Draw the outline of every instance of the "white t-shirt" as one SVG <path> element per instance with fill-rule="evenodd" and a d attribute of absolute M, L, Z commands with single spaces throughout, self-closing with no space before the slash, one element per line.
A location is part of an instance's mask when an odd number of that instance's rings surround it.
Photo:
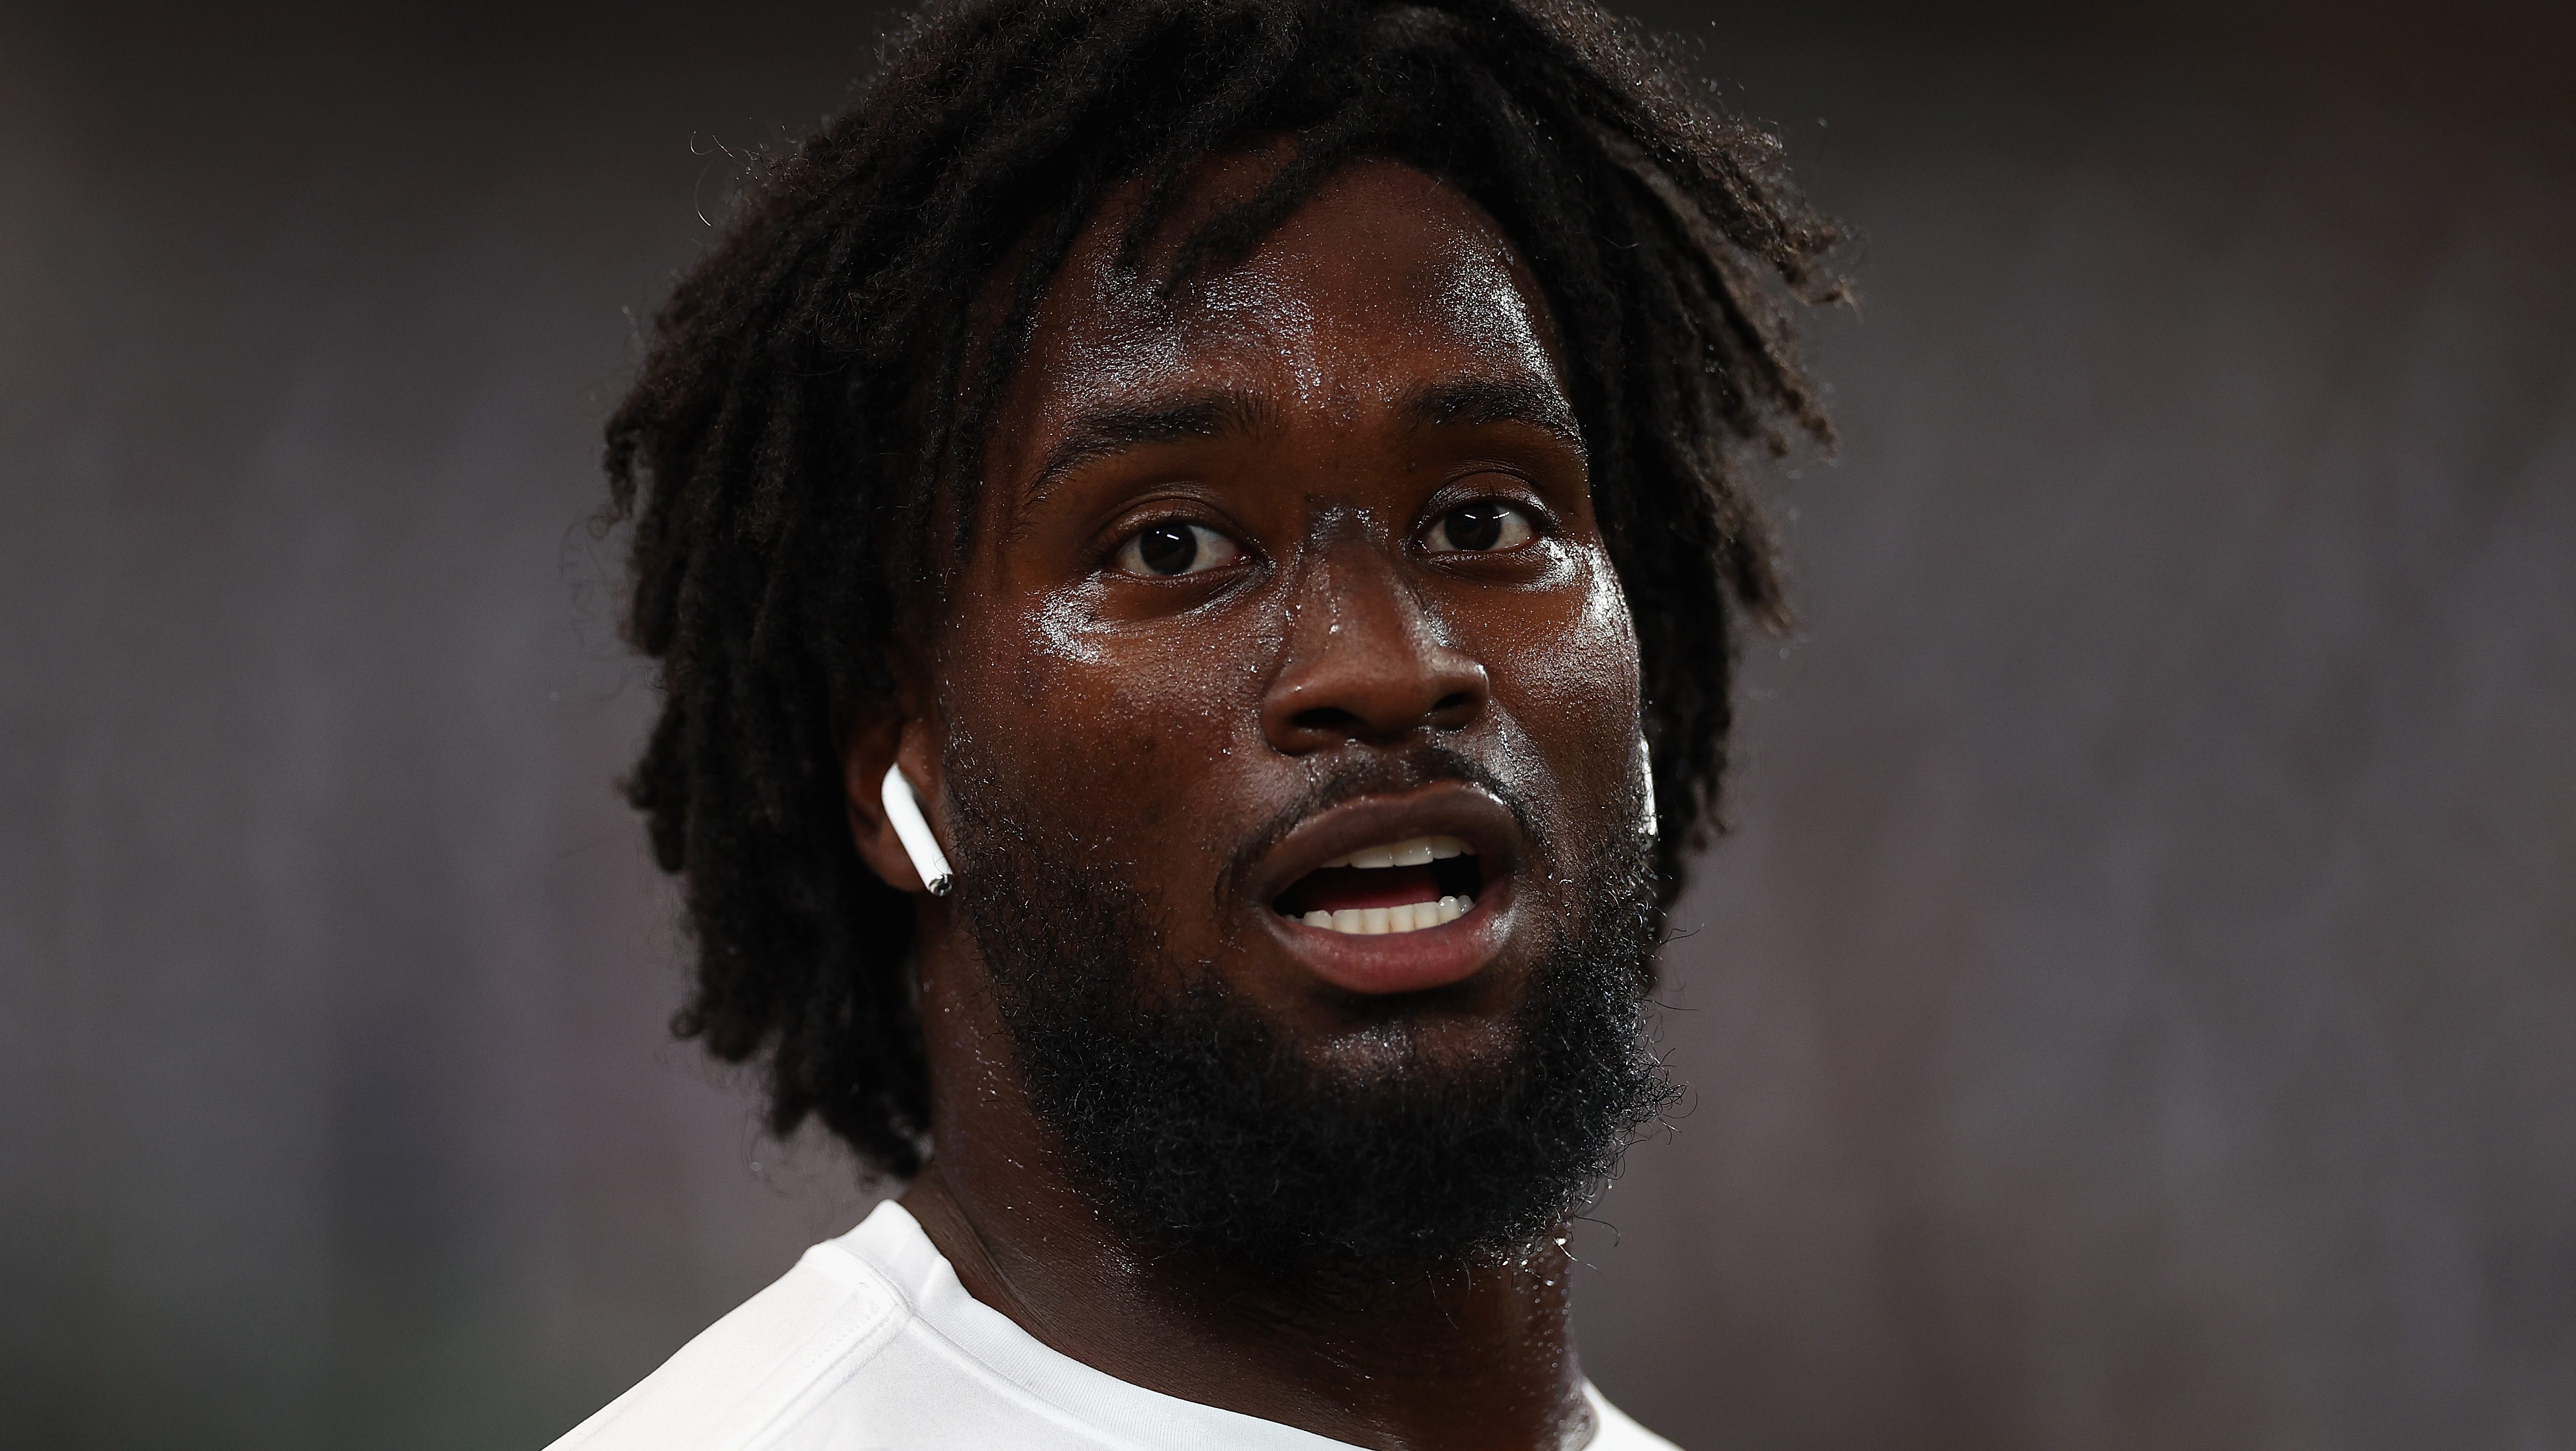
<path fill-rule="evenodd" d="M 1127 1383 L 1055 1351 L 965 1291 L 948 1262 L 905 1209 L 888 1200 L 852 1232 L 809 1249 L 792 1270 L 701 1334 L 647 1378 L 557 1442 L 551 1451 L 1111 1451 L 1346 1451 L 1347 1444 L 1277 1423 L 1180 1399 Z M 1598 1425 L 1586 1451 L 1676 1451 L 1612 1407 L 1587 1383 L 1583 1390 Z"/>

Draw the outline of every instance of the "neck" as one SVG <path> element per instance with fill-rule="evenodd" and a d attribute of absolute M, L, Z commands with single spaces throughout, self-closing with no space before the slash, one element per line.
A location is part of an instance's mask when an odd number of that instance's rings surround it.
<path fill-rule="evenodd" d="M 1426 1451 L 1466 1448 L 1554 1451 L 1582 1444 L 1590 1431 L 1567 1318 L 1567 1261 L 1550 1237 L 1496 1262 L 1409 1268 L 1302 1285 L 1138 1243 L 1107 1222 L 1061 1169 L 1058 1156 L 993 1047 L 1008 1040 L 983 1005 L 940 989 L 955 976 L 927 972 L 923 1004 L 933 1081 L 935 1160 L 901 1197 L 971 1293 L 1059 1352 L 1127 1382 L 1366 1447 Z"/>

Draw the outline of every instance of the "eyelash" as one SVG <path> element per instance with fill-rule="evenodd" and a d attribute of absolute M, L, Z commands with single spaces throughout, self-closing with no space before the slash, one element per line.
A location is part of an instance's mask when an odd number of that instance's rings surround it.
<path fill-rule="evenodd" d="M 1141 554 L 1144 539 L 1159 530 L 1189 530 L 1195 543 L 1199 535 L 1212 536 L 1236 550 L 1239 558 L 1249 558 L 1254 551 L 1227 530 L 1192 516 L 1177 514 L 1140 521 L 1120 536 L 1103 565 L 1131 578 L 1180 579 L 1206 573 L 1232 560 L 1201 568 L 1186 567 L 1168 574 L 1126 568 L 1125 560 L 1132 551 Z M 1519 517 L 1528 537 L 1503 546 L 1483 550 L 1460 548 L 1431 550 L 1436 554 L 1504 554 L 1551 535 L 1555 529 L 1551 515 L 1532 499 L 1488 493 L 1444 502 L 1423 529 L 1426 536 L 1437 531 L 1462 511 L 1482 505 L 1498 506 Z"/>
<path fill-rule="evenodd" d="M 1251 551 L 1227 532 L 1184 516 L 1144 522 L 1122 537 L 1108 561 L 1130 577 L 1173 579 L 1204 573 L 1249 556 Z M 1157 570 L 1146 556 L 1147 540 L 1158 534 L 1183 535 L 1180 545 L 1183 549 L 1178 568 L 1169 571 Z M 1209 547 L 1203 540 L 1211 540 L 1235 551 L 1235 559 L 1221 559 L 1202 568 L 1198 567 L 1200 553 Z M 1128 557 L 1132 553 L 1139 568 L 1128 568 Z"/>
<path fill-rule="evenodd" d="M 1430 536 L 1449 536 L 1453 547 L 1432 551 L 1441 554 L 1504 554 L 1538 540 L 1548 533 L 1548 522 L 1543 511 L 1528 501 L 1489 495 L 1452 504 L 1433 517 L 1427 532 Z M 1497 538 L 1509 533 L 1516 520 L 1522 536 L 1507 543 L 1497 542 L 1486 548 L 1477 548 L 1457 543 L 1449 525 L 1468 511 L 1485 507 L 1507 515 L 1509 520 L 1496 520 Z"/>

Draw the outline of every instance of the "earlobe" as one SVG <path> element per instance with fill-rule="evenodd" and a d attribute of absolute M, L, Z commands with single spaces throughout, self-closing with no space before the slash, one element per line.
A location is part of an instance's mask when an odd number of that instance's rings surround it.
<path fill-rule="evenodd" d="M 899 892 L 944 894 L 952 874 L 910 776 L 897 763 L 899 757 L 920 757 L 919 724 L 889 711 L 879 719 L 845 730 L 843 737 L 844 794 L 853 843 L 863 862 L 879 879 Z"/>

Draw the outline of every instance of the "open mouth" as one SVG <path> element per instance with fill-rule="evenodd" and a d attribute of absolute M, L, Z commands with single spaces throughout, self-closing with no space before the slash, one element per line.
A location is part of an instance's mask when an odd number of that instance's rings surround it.
<path fill-rule="evenodd" d="M 1372 935 L 1421 931 L 1454 921 L 1469 911 L 1485 881 L 1478 857 L 1464 841 L 1452 835 L 1418 836 L 1365 848 L 1331 860 L 1296 881 L 1273 902 L 1279 914 L 1313 927 L 1353 935 Z"/>

